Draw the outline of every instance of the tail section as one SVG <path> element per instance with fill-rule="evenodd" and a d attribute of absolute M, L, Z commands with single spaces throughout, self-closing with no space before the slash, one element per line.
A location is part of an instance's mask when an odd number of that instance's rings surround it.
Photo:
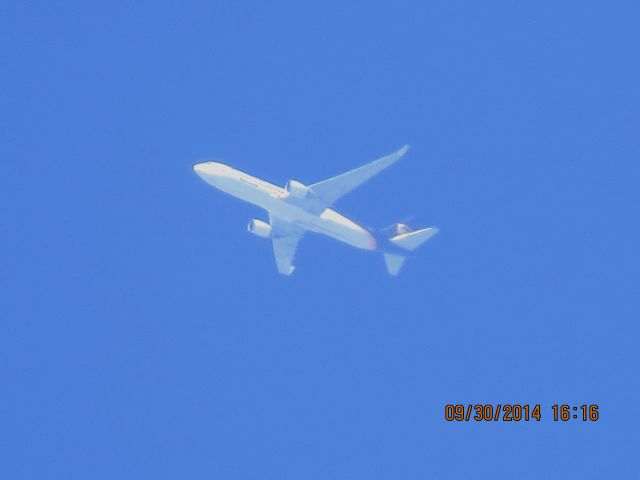
<path fill-rule="evenodd" d="M 395 276 L 399 273 L 406 259 L 406 255 L 403 251 L 408 253 L 416 249 L 439 232 L 439 229 L 435 227 L 429 227 L 421 229 L 411 230 L 406 224 L 397 224 L 395 227 L 395 235 L 390 238 L 389 242 L 395 247 L 393 252 L 385 253 L 384 257 L 387 268 L 390 275 Z"/>
<path fill-rule="evenodd" d="M 399 273 L 406 259 L 406 257 L 402 255 L 384 253 L 384 258 L 388 271 L 390 275 L 395 276 Z"/>
<path fill-rule="evenodd" d="M 412 251 L 414 250 L 438 233 L 440 231 L 435 227 L 428 227 L 426 228 L 403 232 L 396 235 L 390 239 L 391 243 L 405 250 Z"/>

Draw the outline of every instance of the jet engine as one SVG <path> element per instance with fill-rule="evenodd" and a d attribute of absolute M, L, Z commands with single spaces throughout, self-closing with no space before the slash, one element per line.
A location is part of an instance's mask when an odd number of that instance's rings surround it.
<path fill-rule="evenodd" d="M 266 238 L 270 237 L 271 233 L 271 225 L 265 222 L 258 219 L 253 219 L 248 222 L 247 230 L 251 233 L 262 238 Z"/>
<path fill-rule="evenodd" d="M 285 187 L 286 191 L 291 195 L 297 198 L 305 198 L 308 192 L 308 187 L 301 183 L 295 180 L 291 180 L 287 182 Z"/>

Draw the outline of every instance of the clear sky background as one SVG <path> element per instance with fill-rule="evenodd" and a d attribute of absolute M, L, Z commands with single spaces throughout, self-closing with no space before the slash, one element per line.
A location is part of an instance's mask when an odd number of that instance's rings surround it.
<path fill-rule="evenodd" d="M 217 478 L 222 479 L 633 478 L 638 476 L 638 304 L 639 14 L 638 2 L 399 2 L 8 2 L 0 5 L 0 478 L 12 479 Z M 382 258 L 312 234 L 302 239 L 293 278 L 277 275 L 269 242 L 247 234 L 246 222 L 265 213 L 206 186 L 190 168 L 204 159 L 222 161 L 281 185 L 291 178 L 311 184 L 392 152 L 407 142 L 413 146 L 406 158 L 336 205 L 341 212 L 376 229 L 413 214 L 412 226 L 437 225 L 442 232 L 409 260 L 398 278 L 387 276 Z M 446 403 L 518 403 L 542 404 L 541 423 L 446 423 L 443 417 Z M 600 404 L 599 422 L 554 423 L 551 404 Z"/>

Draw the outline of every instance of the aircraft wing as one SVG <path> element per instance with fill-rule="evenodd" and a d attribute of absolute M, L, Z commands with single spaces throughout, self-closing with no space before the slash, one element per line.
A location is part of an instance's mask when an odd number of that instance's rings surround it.
<path fill-rule="evenodd" d="M 306 231 L 298 226 L 286 220 L 270 215 L 270 222 L 272 230 L 272 241 L 275 259 L 279 273 L 286 275 L 291 275 L 295 269 L 293 263 L 298 243 Z"/>
<path fill-rule="evenodd" d="M 329 179 L 313 184 L 308 187 L 318 196 L 326 206 L 330 206 L 341 197 L 353 190 L 397 161 L 407 152 L 410 146 L 406 145 L 397 151 L 363 166 Z"/>

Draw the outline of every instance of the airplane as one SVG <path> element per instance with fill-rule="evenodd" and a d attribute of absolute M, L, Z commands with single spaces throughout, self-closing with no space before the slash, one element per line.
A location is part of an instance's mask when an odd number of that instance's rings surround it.
<path fill-rule="evenodd" d="M 293 263 L 299 241 L 307 231 L 322 234 L 360 249 L 382 252 L 389 275 L 395 276 L 399 273 L 408 254 L 438 233 L 436 226 L 413 230 L 403 223 L 392 225 L 393 232 L 390 237 L 361 226 L 331 208 L 337 200 L 396 162 L 405 155 L 410 146 L 406 145 L 397 151 L 358 168 L 329 179 L 308 185 L 295 180 L 288 181 L 284 188 L 275 185 L 218 162 L 203 162 L 193 166 L 195 173 L 207 183 L 226 193 L 262 208 L 268 212 L 269 222 L 258 219 L 250 219 L 247 228 L 250 233 L 263 238 L 271 238 L 278 272 L 284 275 L 291 275 L 295 268 Z"/>

